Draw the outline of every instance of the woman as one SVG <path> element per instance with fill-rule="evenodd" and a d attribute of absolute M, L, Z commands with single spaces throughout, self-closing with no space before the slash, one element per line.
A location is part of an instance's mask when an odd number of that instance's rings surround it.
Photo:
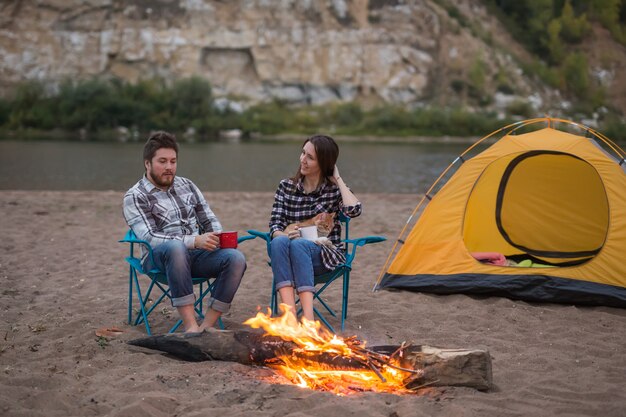
<path fill-rule="evenodd" d="M 271 262 L 276 288 L 282 300 L 296 317 L 295 295 L 294 290 L 299 296 L 303 311 L 303 316 L 310 321 L 314 320 L 313 305 L 314 275 L 319 275 L 332 270 L 338 265 L 345 261 L 345 255 L 340 242 L 341 230 L 339 219 L 339 211 L 350 217 L 355 217 L 361 214 L 361 204 L 343 181 L 336 165 L 339 149 L 335 141 L 329 136 L 317 135 L 305 140 L 300 157 L 300 164 L 295 177 L 281 180 L 276 193 L 270 220 L 271 248 Z M 319 245 L 312 241 L 300 238 L 299 230 L 288 233 L 284 231 L 288 225 L 310 219 L 321 213 L 335 213 L 334 224 L 328 237 L 332 245 Z"/>

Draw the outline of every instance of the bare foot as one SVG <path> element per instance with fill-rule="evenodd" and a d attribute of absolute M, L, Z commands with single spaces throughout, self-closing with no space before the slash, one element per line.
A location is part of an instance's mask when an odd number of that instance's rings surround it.
<path fill-rule="evenodd" d="M 204 331 L 214 326 L 221 315 L 222 313 L 212 309 L 213 308 L 209 308 L 206 313 L 203 321 L 200 325 L 199 327 L 199 331 Z"/>
<path fill-rule="evenodd" d="M 201 332 L 205 331 L 213 327 L 214 326 L 209 325 L 205 322 L 203 322 L 199 327 L 198 325 L 199 330 L 197 331 Z"/>
<path fill-rule="evenodd" d="M 187 328 L 185 329 L 185 333 L 197 333 L 202 331 L 198 325 L 194 325 Z"/>

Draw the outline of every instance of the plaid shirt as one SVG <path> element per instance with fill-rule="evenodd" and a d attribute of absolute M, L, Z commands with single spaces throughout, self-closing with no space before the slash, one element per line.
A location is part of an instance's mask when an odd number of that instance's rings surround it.
<path fill-rule="evenodd" d="M 203 195 L 194 183 L 186 178 L 175 176 L 173 183 L 167 191 L 163 191 L 153 185 L 145 176 L 125 193 L 123 204 L 123 212 L 126 222 L 139 239 L 148 241 L 153 247 L 171 240 L 182 240 L 188 248 L 193 248 L 195 236 L 205 232 L 219 232 L 223 230 L 219 221 L 210 208 Z M 144 257 L 147 253 L 142 245 L 142 252 Z"/>
<path fill-rule="evenodd" d="M 337 213 L 341 210 L 347 217 L 358 217 L 361 213 L 361 203 L 351 206 L 344 206 L 340 191 L 337 185 L 324 182 L 319 188 L 308 194 L 304 191 L 302 179 L 297 184 L 291 179 L 284 179 L 280 183 L 276 192 L 269 224 L 271 234 L 277 231 L 283 231 L 288 225 L 309 219 L 320 213 Z M 337 214 L 334 220 L 334 226 L 328 237 L 333 244 L 333 248 L 321 244 L 322 261 L 326 268 L 331 270 L 345 261 L 344 249 L 341 243 L 341 226 Z"/>

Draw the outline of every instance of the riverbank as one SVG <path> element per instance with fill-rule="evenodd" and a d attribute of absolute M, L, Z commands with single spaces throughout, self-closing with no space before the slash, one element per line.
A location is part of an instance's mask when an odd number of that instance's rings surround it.
<path fill-rule="evenodd" d="M 481 138 L 474 136 L 449 136 L 445 135 L 439 136 L 383 136 L 365 135 L 361 136 L 357 135 L 353 136 L 345 135 L 331 135 L 337 142 L 356 143 L 367 143 L 410 144 L 425 144 L 429 143 L 448 144 L 472 144 Z M 268 142 L 273 141 L 298 142 L 302 142 L 306 137 L 295 134 L 278 134 L 270 136 L 256 136 L 249 140 L 254 141 Z"/>
<path fill-rule="evenodd" d="M 27 129 L 18 131 L 0 130 L 0 140 L 60 141 L 109 142 L 144 142 L 148 132 L 129 131 L 128 129 L 110 130 L 98 132 L 88 132 L 83 130 L 75 131 L 69 131 L 57 129 L 46 131 L 40 130 Z M 429 143 L 452 144 L 471 144 L 481 138 L 475 136 L 451 136 L 447 135 L 435 136 L 389 136 L 367 135 L 330 135 L 339 142 L 354 143 L 365 143 L 412 144 Z M 267 135 L 254 133 L 247 135 L 236 129 L 218 134 L 213 137 L 201 137 L 197 135 L 181 133 L 177 134 L 177 138 L 182 142 L 236 142 L 240 141 L 253 142 L 288 142 L 301 143 L 307 135 L 292 133 L 286 133 Z M 330 134 L 327 132 L 320 132 L 324 134 Z"/>
<path fill-rule="evenodd" d="M 128 271 L 123 259 L 128 247 L 117 242 L 127 230 L 121 215 L 122 192 L 100 192 L 0 191 L 3 236 L 0 255 L 0 281 L 2 286 L 0 331 L 0 409 L 2 416 L 200 416 L 215 415 L 272 417 L 313 415 L 414 416 L 622 416 L 626 405 L 626 351 L 622 345 L 626 335 L 626 309 L 529 303 L 501 298 L 483 298 L 460 295 L 440 296 L 416 293 L 382 291 L 374 294 L 370 291 L 395 239 L 418 200 L 414 194 L 359 194 L 364 206 L 363 215 L 351 224 L 351 236 L 385 235 L 389 241 L 361 248 L 352 272 L 349 312 L 345 335 L 357 335 L 371 345 L 413 343 L 452 348 L 475 348 L 488 350 L 492 356 L 494 388 L 487 393 L 465 388 L 432 389 L 426 397 L 365 393 L 345 398 L 266 380 L 269 371 L 228 362 L 185 363 L 160 354 L 129 347 L 125 341 L 145 336 L 145 328 L 126 325 Z M 245 329 L 243 322 L 269 303 L 271 275 L 262 242 L 252 240 L 241 245 L 249 266 L 230 313 L 223 318 L 227 329 Z M 272 192 L 214 192 L 204 194 L 226 228 L 240 231 L 266 228 L 273 197 Z M 171 307 L 159 311 L 154 318 L 154 332 L 163 332 L 176 317 Z M 95 330 L 112 325 L 124 330 L 121 335 L 103 340 L 95 336 Z M 329 291 L 330 302 L 339 302 L 339 284 Z"/>

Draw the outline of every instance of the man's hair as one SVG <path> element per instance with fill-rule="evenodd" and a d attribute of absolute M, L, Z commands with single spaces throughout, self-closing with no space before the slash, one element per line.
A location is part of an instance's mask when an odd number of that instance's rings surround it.
<path fill-rule="evenodd" d="M 151 134 L 144 146 L 143 155 L 144 161 L 151 161 L 158 149 L 165 148 L 174 149 L 178 156 L 178 144 L 176 138 L 173 134 L 163 131 L 159 131 Z"/>

